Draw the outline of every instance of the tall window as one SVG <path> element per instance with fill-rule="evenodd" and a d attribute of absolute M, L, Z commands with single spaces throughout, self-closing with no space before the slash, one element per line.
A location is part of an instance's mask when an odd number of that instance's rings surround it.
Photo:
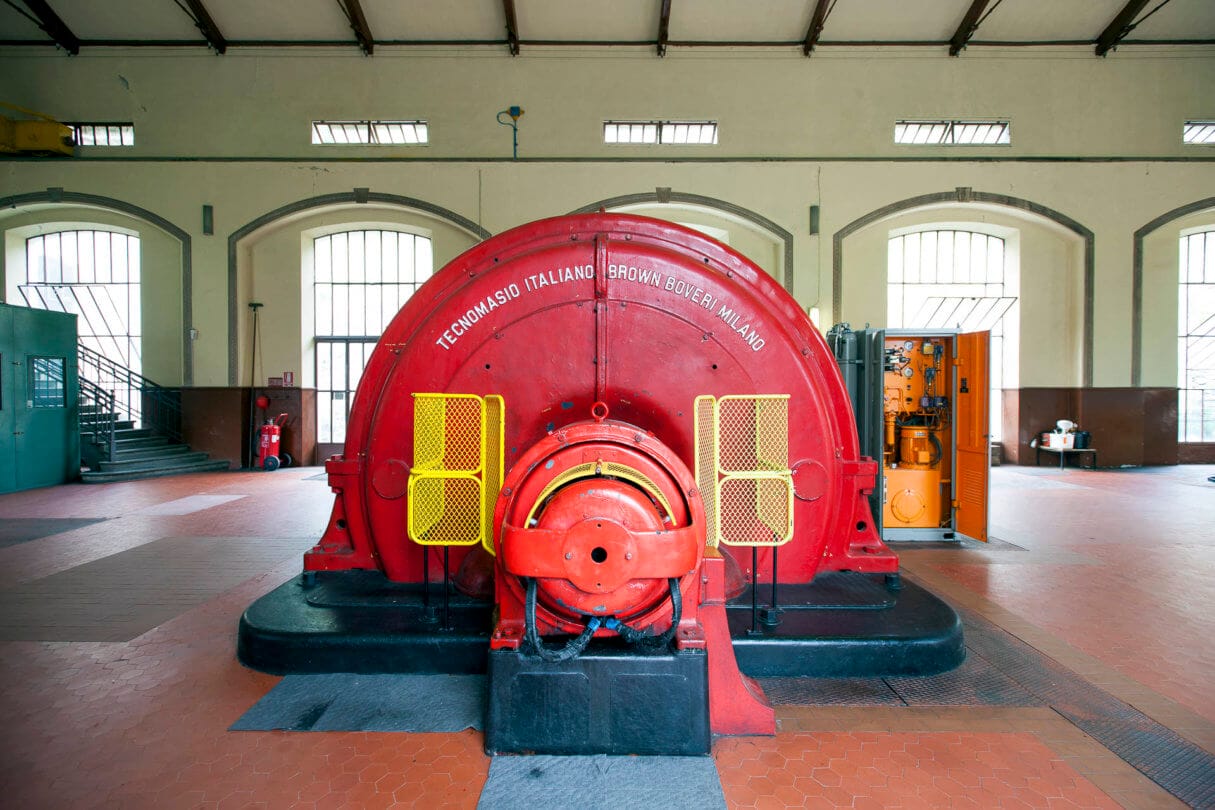
<path fill-rule="evenodd" d="M 317 237 L 313 244 L 314 270 L 315 341 L 318 443 L 344 443 L 350 404 L 371 352 L 386 326 L 417 288 L 430 277 L 432 270 L 432 246 L 429 238 L 407 233 L 377 230 L 357 230 Z"/>
<path fill-rule="evenodd" d="M 1215 442 L 1215 229 L 1180 237 L 1178 370 L 1179 374 L 1179 442 Z"/>
<path fill-rule="evenodd" d="M 1002 391 L 1006 379 L 1015 380 L 1018 359 L 1017 304 L 1019 272 L 1007 262 L 1004 239 L 986 234 L 959 230 L 929 230 L 890 237 L 888 249 L 888 327 L 909 329 L 979 331 L 991 331 L 991 438 L 996 442 L 1002 437 Z"/>
<path fill-rule="evenodd" d="M 141 369 L 140 246 L 138 237 L 110 231 L 74 230 L 35 236 L 26 240 L 26 282 L 19 284 L 19 291 L 28 307 L 77 314 L 78 332 L 81 344 L 138 373 Z"/>

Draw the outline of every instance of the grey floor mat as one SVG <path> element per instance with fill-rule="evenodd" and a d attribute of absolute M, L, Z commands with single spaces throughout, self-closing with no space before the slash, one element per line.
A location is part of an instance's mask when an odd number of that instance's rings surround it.
<path fill-rule="evenodd" d="M 265 731 L 269 730 L 320 731 L 458 732 L 468 728 L 482 730 L 487 681 L 484 676 L 376 674 L 370 675 L 337 673 L 289 675 L 230 727 L 235 731 Z"/>
<path fill-rule="evenodd" d="M 582 810 L 643 810 L 647 808 L 725 808 L 726 804 L 714 761 L 711 757 L 600 756 L 500 756 L 493 759 L 477 810 L 538 810 L 578 808 Z"/>
<path fill-rule="evenodd" d="M 77 529 L 106 520 L 108 518 L 7 518 L 0 521 L 0 548 L 6 547 Z"/>

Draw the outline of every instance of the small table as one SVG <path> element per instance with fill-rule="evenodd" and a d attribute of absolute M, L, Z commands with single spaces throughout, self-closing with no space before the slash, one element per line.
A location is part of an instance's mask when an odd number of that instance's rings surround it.
<path fill-rule="evenodd" d="M 1091 455 L 1091 469 L 1095 470 L 1097 467 L 1097 450 L 1092 448 L 1079 449 L 1071 448 L 1058 448 L 1042 447 L 1040 446 L 1036 448 L 1036 462 L 1040 467 L 1040 458 L 1042 452 L 1059 454 L 1059 464 L 1061 471 L 1065 466 L 1065 462 L 1068 455 L 1079 455 L 1078 461 L 1083 458 L 1085 454 Z"/>

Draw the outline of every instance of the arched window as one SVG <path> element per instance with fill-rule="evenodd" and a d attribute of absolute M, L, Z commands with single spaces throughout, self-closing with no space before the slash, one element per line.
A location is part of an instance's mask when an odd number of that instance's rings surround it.
<path fill-rule="evenodd" d="M 26 241 L 25 281 L 18 284 L 18 292 L 29 307 L 77 314 L 78 333 L 81 344 L 138 373 L 142 371 L 141 343 L 140 268 L 140 242 L 139 237 L 119 232 L 98 230 L 69 230 L 29 237 Z"/>
<path fill-rule="evenodd" d="M 1178 426 L 1180 442 L 1215 442 L 1215 230 L 1207 230 L 1182 236 L 1180 240 L 1178 344 L 1179 398 Z"/>
<path fill-rule="evenodd" d="M 1016 302 L 1019 294 L 1018 270 L 1006 253 L 1006 239 L 984 233 L 952 229 L 948 230 L 923 230 L 891 236 L 888 249 L 887 327 L 894 329 L 991 331 L 991 439 L 998 442 L 1002 434 L 1002 388 L 1017 379 L 1018 345 Z"/>
<path fill-rule="evenodd" d="M 414 291 L 432 275 L 432 240 L 416 234 L 384 230 L 353 230 L 316 237 L 313 243 L 314 279 L 315 376 L 317 393 L 317 441 L 324 444 L 344 442 L 350 403 L 374 346 L 386 327 Z"/>

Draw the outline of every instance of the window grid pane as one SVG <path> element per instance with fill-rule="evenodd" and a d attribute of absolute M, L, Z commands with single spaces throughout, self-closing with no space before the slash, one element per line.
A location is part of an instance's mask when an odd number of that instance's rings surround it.
<path fill-rule="evenodd" d="M 894 127 L 894 143 L 906 145 L 985 145 L 1010 145 L 1010 121 L 993 119 L 991 120 L 904 120 L 896 121 Z"/>
<path fill-rule="evenodd" d="M 1178 437 L 1181 442 L 1215 442 L 1215 229 L 1181 237 L 1179 246 L 1178 355 L 1178 373 L 1179 403 Z"/>
<path fill-rule="evenodd" d="M 79 343 L 101 353 L 114 362 L 141 374 L 140 242 L 138 237 L 104 231 L 81 230 L 59 232 L 31 237 L 26 240 L 26 274 L 17 289 L 25 304 L 34 308 L 76 314 Z M 99 380 L 103 387 L 113 388 L 122 406 L 130 413 L 130 389 Z M 54 370 L 47 367 L 40 372 L 40 381 Z"/>
<path fill-rule="evenodd" d="M 355 391 L 377 339 L 411 294 L 430 276 L 432 262 L 431 239 L 394 231 L 358 230 L 317 237 L 313 242 L 316 382 L 318 409 L 317 441 L 324 443 L 344 443 L 347 417 Z"/>
<path fill-rule="evenodd" d="M 1215 120 L 1206 120 L 1202 121 L 1186 121 L 1183 127 L 1183 144 L 1189 144 L 1208 145 L 1215 144 Z"/>
<path fill-rule="evenodd" d="M 75 144 L 83 146 L 93 146 L 125 147 L 134 146 L 134 127 L 132 123 L 88 123 L 78 122 L 67 125 L 72 127 Z"/>
<path fill-rule="evenodd" d="M 605 121 L 603 125 L 604 144 L 703 145 L 717 145 L 717 121 L 672 121 L 656 120 L 654 121 Z"/>
<path fill-rule="evenodd" d="M 954 329 L 991 332 L 991 414 L 990 433 L 993 441 L 1000 441 L 1002 428 L 1002 386 L 1008 370 L 1017 364 L 1017 342 L 1003 339 L 1009 332 L 1009 320 L 1017 317 L 1017 290 L 1005 287 L 1005 242 L 1001 238 L 974 232 L 943 230 L 927 230 L 890 237 L 888 248 L 888 327 L 898 329 Z M 910 122 L 902 122 L 908 130 L 915 125 Z M 926 137 L 922 126 L 916 137 Z"/>
<path fill-rule="evenodd" d="M 312 121 L 311 126 L 311 143 L 315 145 L 428 145 L 428 122 L 420 120 L 369 120 L 367 121 Z"/>

